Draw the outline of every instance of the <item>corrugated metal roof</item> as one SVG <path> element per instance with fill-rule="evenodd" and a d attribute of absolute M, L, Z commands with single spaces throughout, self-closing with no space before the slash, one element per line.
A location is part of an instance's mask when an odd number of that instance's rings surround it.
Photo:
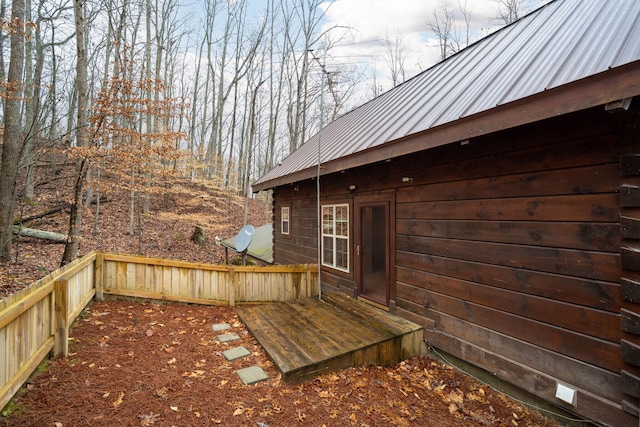
<path fill-rule="evenodd" d="M 624 65 L 640 61 L 640 0 L 556 0 L 527 15 L 518 21 L 488 36 L 393 89 L 368 102 L 325 126 L 321 132 L 322 164 L 330 164 L 338 159 L 378 148 L 387 143 L 445 125 L 455 125 L 456 121 L 481 113 L 485 114 L 498 107 L 561 87 Z M 318 167 L 318 135 L 316 134 L 297 150 L 253 184 L 256 191 L 269 188 L 289 175 Z M 453 141 L 442 140 L 431 145 L 448 143 Z M 550 111 L 550 117 L 563 111 Z"/>

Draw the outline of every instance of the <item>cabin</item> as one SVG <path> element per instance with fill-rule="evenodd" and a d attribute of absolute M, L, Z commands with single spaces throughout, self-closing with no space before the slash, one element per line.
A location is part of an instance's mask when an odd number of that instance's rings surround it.
<path fill-rule="evenodd" d="M 550 404 L 605 426 L 638 426 L 640 392 L 640 2 L 624 0 L 593 1 L 555 0 L 332 122 L 256 182 L 253 190 L 273 190 L 273 258 L 276 264 L 320 263 L 322 293 L 340 292 L 422 325 L 427 346 L 483 371 Z"/>

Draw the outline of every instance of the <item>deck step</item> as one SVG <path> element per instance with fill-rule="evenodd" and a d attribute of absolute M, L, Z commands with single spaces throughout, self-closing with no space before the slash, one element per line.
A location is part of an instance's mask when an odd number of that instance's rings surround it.
<path fill-rule="evenodd" d="M 322 302 L 316 298 L 307 298 L 286 302 L 238 307 L 237 313 L 247 328 L 258 341 L 279 370 L 286 381 L 301 381 L 322 373 L 355 366 L 380 365 L 393 365 L 405 359 L 424 352 L 422 328 L 418 325 L 342 294 L 324 294 Z"/>

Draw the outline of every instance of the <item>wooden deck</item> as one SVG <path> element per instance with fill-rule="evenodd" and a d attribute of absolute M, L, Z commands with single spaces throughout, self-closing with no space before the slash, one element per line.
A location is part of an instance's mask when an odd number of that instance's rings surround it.
<path fill-rule="evenodd" d="M 295 301 L 238 307 L 237 312 L 249 331 L 254 335 L 281 373 L 285 381 L 301 381 L 323 373 L 354 366 L 381 365 L 393 365 L 410 357 L 421 354 L 424 348 L 422 328 L 418 325 L 341 294 L 324 294 L 321 302 L 316 297 L 300 299 Z"/>

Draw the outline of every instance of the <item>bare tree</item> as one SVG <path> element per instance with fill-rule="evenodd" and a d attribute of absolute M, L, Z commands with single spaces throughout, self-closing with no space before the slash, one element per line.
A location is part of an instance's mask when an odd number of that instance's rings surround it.
<path fill-rule="evenodd" d="M 392 40 L 387 33 L 384 43 L 385 50 L 384 55 L 384 60 L 391 74 L 391 78 L 393 86 L 394 87 L 405 81 L 405 71 L 404 67 L 406 58 L 406 54 L 404 50 L 403 42 L 401 34 L 397 32 Z"/>
<path fill-rule="evenodd" d="M 441 60 L 446 59 L 451 53 L 451 42 L 453 38 L 453 28 L 454 18 L 452 13 L 445 5 L 439 10 L 434 10 L 433 14 L 434 20 L 427 23 L 428 29 L 435 34 L 438 40 L 440 51 L 440 56 Z"/>
<path fill-rule="evenodd" d="M 24 48 L 25 44 L 25 0 L 13 0 L 11 14 L 11 46 L 7 79 L 4 119 L 4 125 L 2 159 L 0 173 L 0 260 L 9 261 L 11 257 L 12 229 L 15 201 L 18 164 L 24 148 L 24 139 L 21 135 L 22 131 L 21 117 L 23 82 L 23 72 L 25 56 Z"/>
<path fill-rule="evenodd" d="M 498 17 L 506 26 L 517 20 L 521 17 L 524 11 L 524 0 L 495 0 L 497 4 Z"/>
<path fill-rule="evenodd" d="M 434 20 L 427 23 L 427 27 L 437 38 L 440 51 L 440 59 L 443 60 L 455 53 L 463 49 L 471 43 L 470 30 L 471 14 L 467 6 L 467 1 L 465 0 L 464 3 L 458 2 L 458 8 L 462 16 L 464 23 L 464 35 L 461 35 L 463 31 L 457 23 L 458 20 L 455 12 L 449 9 L 445 6 L 440 6 L 434 10 L 433 14 Z"/>
<path fill-rule="evenodd" d="M 288 79 L 292 84 L 287 109 L 288 114 L 287 118 L 289 133 L 289 152 L 294 151 L 306 138 L 306 133 L 308 106 L 308 80 L 310 57 L 310 52 L 313 46 L 320 40 L 321 35 L 316 34 L 324 15 L 320 8 L 321 0 L 297 0 L 291 9 L 285 10 L 288 19 L 298 18 L 297 25 L 287 25 L 288 30 L 285 34 L 286 43 L 286 55 L 291 56 L 291 62 L 287 62 L 289 74 Z"/>
<path fill-rule="evenodd" d="M 284 85 L 283 81 L 285 77 L 285 66 L 286 56 L 281 54 L 278 63 L 276 49 L 283 47 L 277 45 L 279 36 L 276 26 L 276 20 L 277 13 L 280 9 L 274 0 L 270 0 L 270 6 L 271 16 L 269 40 L 269 62 L 273 71 L 268 75 L 269 85 L 269 111 L 268 140 L 266 152 L 265 161 L 260 172 L 262 173 L 271 168 L 274 164 L 276 142 L 278 135 L 278 128 L 282 102 Z M 273 70 L 276 63 L 278 64 L 277 69 Z M 284 21 L 286 26 L 288 21 Z M 286 29 L 281 30 L 286 32 Z"/>

